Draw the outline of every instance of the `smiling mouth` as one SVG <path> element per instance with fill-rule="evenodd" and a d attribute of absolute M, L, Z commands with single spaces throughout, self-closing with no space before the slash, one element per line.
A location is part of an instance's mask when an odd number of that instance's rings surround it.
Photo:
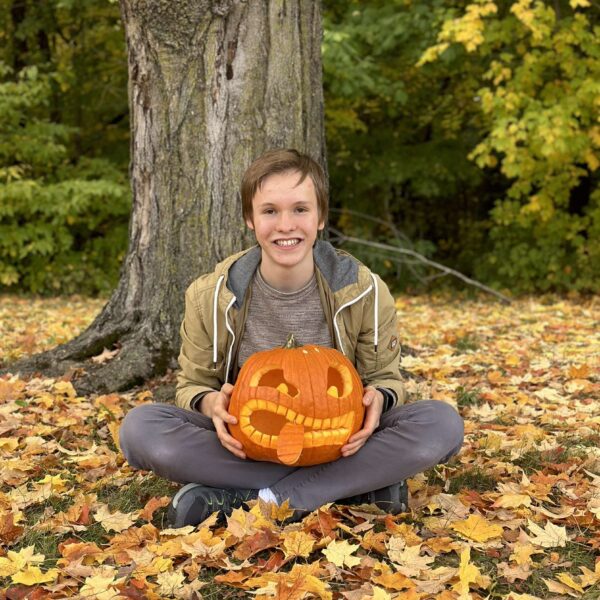
<path fill-rule="evenodd" d="M 253 399 L 243 406 L 240 416 L 240 427 L 252 441 L 264 447 L 277 449 L 279 440 L 279 433 L 288 425 L 295 425 L 297 430 L 303 429 L 303 448 L 311 448 L 345 443 L 349 436 L 354 419 L 354 411 L 350 411 L 337 417 L 322 419 L 310 417 L 297 413 L 291 409 L 279 404 L 267 400 Z"/>
<path fill-rule="evenodd" d="M 293 238 L 295 239 L 278 240 L 274 241 L 274 244 L 280 247 L 291 247 L 299 244 L 302 240 L 297 238 Z"/>

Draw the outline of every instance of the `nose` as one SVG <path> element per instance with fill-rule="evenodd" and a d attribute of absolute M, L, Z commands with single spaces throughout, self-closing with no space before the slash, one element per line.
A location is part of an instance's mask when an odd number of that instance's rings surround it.
<path fill-rule="evenodd" d="M 280 231 L 291 231 L 295 229 L 295 224 L 293 216 L 284 211 L 282 211 L 279 216 L 277 224 L 277 229 Z"/>

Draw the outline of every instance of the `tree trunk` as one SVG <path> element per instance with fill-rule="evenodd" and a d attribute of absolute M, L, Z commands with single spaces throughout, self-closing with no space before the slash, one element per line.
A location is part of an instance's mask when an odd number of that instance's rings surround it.
<path fill-rule="evenodd" d="M 25 374 L 40 372 L 53 375 L 71 370 L 75 387 L 82 393 L 127 389 L 173 366 L 179 345 L 179 333 L 185 289 L 196 276 L 213 269 L 216 262 L 252 243 L 242 219 L 239 185 L 244 170 L 261 152 L 273 147 L 294 147 L 309 154 L 325 165 L 320 48 L 321 42 L 320 3 L 313 0 L 192 0 L 173 2 L 162 0 L 120 0 L 127 40 L 131 121 L 131 175 L 133 203 L 128 250 L 117 289 L 89 329 L 68 344 L 12 365 L 8 370 Z M 115 346 L 121 348 L 117 356 L 103 364 L 94 364 L 89 358 Z"/>

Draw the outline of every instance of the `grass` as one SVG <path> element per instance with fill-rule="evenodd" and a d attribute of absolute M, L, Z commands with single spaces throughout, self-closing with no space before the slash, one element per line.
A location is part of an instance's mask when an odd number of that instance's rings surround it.
<path fill-rule="evenodd" d="M 474 405 L 480 405 L 483 401 L 478 390 L 476 389 L 469 390 L 461 386 L 456 389 L 456 398 L 457 406 L 461 408 Z"/>

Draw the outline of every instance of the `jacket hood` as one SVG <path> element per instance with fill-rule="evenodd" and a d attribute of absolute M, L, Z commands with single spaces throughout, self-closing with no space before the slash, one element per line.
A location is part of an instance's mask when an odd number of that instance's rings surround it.
<path fill-rule="evenodd" d="M 334 293 L 359 282 L 359 261 L 347 254 L 338 252 L 329 242 L 318 240 L 313 249 L 315 265 L 322 275 Z M 261 250 L 259 246 L 255 246 L 250 249 L 232 256 L 218 264 L 215 271 L 218 276 L 224 275 L 227 282 L 227 288 L 232 292 L 236 299 L 235 307 L 240 308 L 243 303 L 248 288 L 261 259 Z"/>

